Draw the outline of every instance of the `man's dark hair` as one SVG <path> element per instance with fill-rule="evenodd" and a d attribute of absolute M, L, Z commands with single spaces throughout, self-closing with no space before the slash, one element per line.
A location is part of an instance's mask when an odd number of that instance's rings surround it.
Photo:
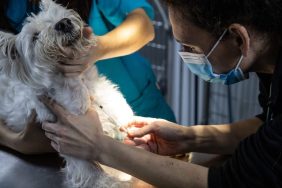
<path fill-rule="evenodd" d="M 167 3 L 169 7 L 175 8 L 177 10 L 181 13 L 181 17 L 190 21 L 197 26 L 201 28 L 218 36 L 223 30 L 233 23 L 238 23 L 247 26 L 249 26 L 257 31 L 268 34 L 278 36 L 282 35 L 282 0 L 162 0 Z"/>

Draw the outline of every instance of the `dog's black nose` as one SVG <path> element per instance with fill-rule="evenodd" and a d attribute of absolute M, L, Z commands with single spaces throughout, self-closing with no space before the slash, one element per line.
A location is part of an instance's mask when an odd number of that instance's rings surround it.
<path fill-rule="evenodd" d="M 70 32 L 74 29 L 74 25 L 72 24 L 71 20 L 67 18 L 63 18 L 63 19 L 59 21 L 59 22 L 55 24 L 55 30 L 60 31 L 66 33 Z"/>

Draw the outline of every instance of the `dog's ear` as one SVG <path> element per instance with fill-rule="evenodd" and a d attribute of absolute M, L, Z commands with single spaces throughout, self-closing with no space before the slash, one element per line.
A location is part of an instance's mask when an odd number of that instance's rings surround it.
<path fill-rule="evenodd" d="M 41 0 L 40 7 L 40 9 L 44 11 L 48 10 L 51 5 L 55 5 L 54 4 L 53 0 Z"/>
<path fill-rule="evenodd" d="M 30 74 L 29 67 L 27 67 L 27 64 L 21 61 L 21 52 L 18 52 L 16 44 L 16 40 L 17 36 L 16 35 L 0 31 L 0 74 L 4 74 L 11 78 L 15 79 L 15 78 L 27 84 L 32 82 L 33 80 L 30 79 Z"/>
<path fill-rule="evenodd" d="M 0 32 L 0 41 L 1 59 L 9 58 L 7 59 L 12 60 L 16 60 L 19 55 L 16 48 L 16 35 L 9 33 L 1 31 Z M 1 67 L 4 65 L 0 65 Z"/>
<path fill-rule="evenodd" d="M 26 83 L 28 82 L 28 72 L 24 62 L 23 64 L 20 59 L 21 59 L 20 54 L 17 49 L 16 46 L 16 40 L 17 36 L 13 34 L 0 31 L 0 73 L 8 76 L 12 78 L 16 78 Z"/>
<path fill-rule="evenodd" d="M 16 35 L 9 33 L 1 31 L 0 32 L 0 72 L 1 74 L 5 74 L 8 76 L 12 76 L 14 77 L 21 68 L 22 70 L 22 66 L 19 62 L 20 56 L 17 50 L 16 45 Z"/>

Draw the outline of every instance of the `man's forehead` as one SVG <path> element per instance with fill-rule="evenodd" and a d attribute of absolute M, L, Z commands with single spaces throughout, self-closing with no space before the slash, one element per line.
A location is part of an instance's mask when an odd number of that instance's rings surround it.
<path fill-rule="evenodd" d="M 200 50 L 201 51 L 205 51 L 206 46 L 210 46 L 214 41 L 214 37 L 208 32 L 201 28 L 196 26 L 189 20 L 184 20 L 183 18 L 179 18 L 179 15 L 170 12 L 169 16 L 170 16 L 171 23 L 172 25 L 173 33 L 175 40 L 185 46 L 195 47 L 195 48 Z"/>
<path fill-rule="evenodd" d="M 197 32 L 193 26 L 190 25 L 192 24 L 187 24 L 187 22 L 175 20 L 171 22 L 173 23 L 172 24 L 173 34 L 176 41 L 182 44 L 189 44 L 193 43 L 194 40 L 197 36 Z"/>

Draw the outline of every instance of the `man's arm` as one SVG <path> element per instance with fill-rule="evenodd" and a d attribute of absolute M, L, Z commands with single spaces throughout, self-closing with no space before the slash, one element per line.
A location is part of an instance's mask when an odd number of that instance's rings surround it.
<path fill-rule="evenodd" d="M 258 118 L 252 118 L 245 120 L 239 121 L 231 124 L 219 125 L 215 125 L 203 126 L 203 125 L 187 127 L 186 132 L 193 135 L 192 138 L 187 141 L 187 146 L 189 151 L 198 152 L 208 153 L 221 154 L 232 154 L 237 146 L 238 146 L 239 142 L 248 136 L 256 132 L 263 122 Z"/>
<path fill-rule="evenodd" d="M 208 170 L 207 168 L 192 164 L 181 161 L 168 157 L 157 155 L 146 151 L 142 149 L 140 149 L 120 143 L 106 136 L 103 136 L 101 144 L 99 147 L 100 154 L 97 160 L 103 164 L 104 164 L 123 171 L 136 177 L 157 187 L 166 188 L 188 188 L 207 188 L 207 182 Z"/>
<path fill-rule="evenodd" d="M 97 112 L 91 107 L 85 114 L 77 116 L 70 113 L 59 105 L 45 97 L 40 98 L 58 118 L 58 122 L 54 123 L 47 122 L 43 123 L 43 128 L 46 132 L 46 136 L 52 140 L 51 145 L 58 151 L 63 154 L 72 156 L 88 160 L 93 160 L 114 168 L 125 172 L 143 180 L 158 187 L 165 188 L 182 188 L 190 187 L 207 188 L 208 169 L 197 165 L 191 164 L 168 157 L 157 155 L 136 147 L 123 144 L 103 134 L 102 126 Z M 170 125 L 167 130 L 173 130 L 178 131 L 174 128 L 181 126 Z M 169 137 L 174 136 L 169 134 L 163 133 Z M 161 122 L 165 123 L 168 121 L 163 121 Z M 155 135 L 155 139 L 159 136 Z"/>
<path fill-rule="evenodd" d="M 239 121 L 231 124 L 217 125 L 181 126 L 164 120 L 145 118 L 136 118 L 127 125 L 127 129 L 132 126 L 137 128 L 133 131 L 129 131 L 130 139 L 125 142 L 128 144 L 134 145 L 148 149 L 147 144 L 153 141 L 144 136 L 147 135 L 154 134 L 160 136 L 160 139 L 155 140 L 156 145 L 150 145 L 149 150 L 162 155 L 173 155 L 188 152 L 197 152 L 217 154 L 232 154 L 239 143 L 242 140 L 248 136 L 256 132 L 263 122 L 259 119 L 255 118 Z"/>
<path fill-rule="evenodd" d="M 210 188 L 224 188 L 228 187 L 232 188 L 243 187 L 253 187 L 258 188 L 273 187 L 278 188 L 282 187 L 281 175 L 282 173 L 282 162 L 281 158 L 282 154 L 281 150 L 282 136 L 282 126 L 281 128 L 282 117 L 279 115 L 266 125 L 262 125 L 258 131 L 242 141 L 238 146 L 235 151 L 231 158 L 222 165 L 217 167 L 213 167 L 209 169 L 208 182 Z"/>

